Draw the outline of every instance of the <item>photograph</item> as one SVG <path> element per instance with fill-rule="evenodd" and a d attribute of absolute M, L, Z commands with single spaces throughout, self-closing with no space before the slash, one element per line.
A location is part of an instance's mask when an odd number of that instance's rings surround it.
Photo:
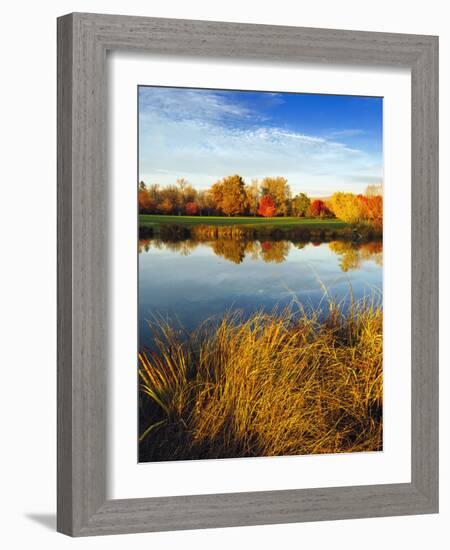
<path fill-rule="evenodd" d="M 138 462 L 282 456 L 383 451 L 383 97 L 140 86 L 138 90 L 138 306 L 139 316 L 138 391 Z"/>
<path fill-rule="evenodd" d="M 409 3 L 406 18 L 404 6 L 385 0 L 368 6 L 354 0 L 301 3 L 281 0 L 276 3 L 230 1 L 107 2 L 10 2 L 3 5 L 1 115 L 3 138 L 2 253 L 3 374 L 2 533 L 5 548 L 59 550 L 141 550 L 146 543 L 153 550 L 270 550 L 302 546 L 310 550 L 383 550 L 400 541 L 405 550 L 442 549 L 450 525 L 450 491 L 441 489 L 450 478 L 449 399 L 440 399 L 450 385 L 450 369 L 441 367 L 450 323 L 445 313 L 450 304 L 450 255 L 445 236 L 450 233 L 450 130 L 450 28 L 443 2 Z"/>

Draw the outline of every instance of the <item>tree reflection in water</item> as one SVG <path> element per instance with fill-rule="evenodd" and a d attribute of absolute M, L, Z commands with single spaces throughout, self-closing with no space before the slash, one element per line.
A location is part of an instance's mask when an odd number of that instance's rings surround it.
<path fill-rule="evenodd" d="M 365 261 L 371 260 L 381 267 L 383 263 L 382 249 L 383 249 L 382 241 L 372 241 L 357 243 L 349 241 L 338 240 L 327 242 L 295 242 L 287 240 L 251 240 L 239 238 L 193 239 L 189 238 L 171 239 L 150 238 L 146 239 L 139 239 L 139 253 L 148 252 L 152 248 L 160 250 L 164 249 L 187 256 L 200 245 L 209 246 L 216 255 L 236 264 L 240 264 L 247 258 L 253 260 L 261 260 L 266 263 L 283 263 L 287 258 L 292 246 L 300 250 L 309 245 L 316 246 L 327 244 L 330 251 L 339 256 L 339 266 L 342 271 L 346 272 L 359 269 Z"/>

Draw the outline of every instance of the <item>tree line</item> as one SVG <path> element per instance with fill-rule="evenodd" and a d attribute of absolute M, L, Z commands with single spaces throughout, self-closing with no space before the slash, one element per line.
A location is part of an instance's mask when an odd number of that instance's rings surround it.
<path fill-rule="evenodd" d="M 157 184 L 147 185 L 141 181 L 139 185 L 139 212 L 145 214 L 183 215 L 194 216 L 261 216 L 265 217 L 286 216 L 313 218 L 338 218 L 348 223 L 366 222 L 381 227 L 383 206 L 381 186 L 368 186 L 364 195 L 340 192 L 335 193 L 328 199 L 311 199 L 305 192 L 293 195 L 287 179 L 283 177 L 267 177 L 259 181 L 255 179 L 248 185 L 241 176 L 236 174 L 222 178 L 206 190 L 198 190 L 183 178 L 178 180 L 175 184 L 162 187 Z"/>

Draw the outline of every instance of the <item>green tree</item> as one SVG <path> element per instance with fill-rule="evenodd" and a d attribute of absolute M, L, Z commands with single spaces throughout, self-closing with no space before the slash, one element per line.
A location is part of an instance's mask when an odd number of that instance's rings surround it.
<path fill-rule="evenodd" d="M 304 193 L 300 193 L 292 199 L 291 206 L 291 212 L 293 216 L 300 217 L 307 217 L 309 214 L 311 203 L 311 201 L 308 196 Z"/>

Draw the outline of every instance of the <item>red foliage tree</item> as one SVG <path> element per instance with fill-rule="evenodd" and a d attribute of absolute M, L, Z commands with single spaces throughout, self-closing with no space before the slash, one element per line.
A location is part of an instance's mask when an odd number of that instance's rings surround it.
<path fill-rule="evenodd" d="M 276 207 L 274 202 L 272 198 L 268 195 L 264 195 L 259 201 L 258 214 L 264 217 L 271 217 L 275 216 L 276 212 Z"/>
<path fill-rule="evenodd" d="M 358 195 L 358 199 L 359 201 L 363 219 L 374 225 L 376 227 L 381 228 L 383 223 L 383 199 L 381 195 L 374 195 L 368 196 L 362 195 Z"/>
<path fill-rule="evenodd" d="M 319 218 L 329 217 L 333 214 L 327 206 L 325 202 L 319 199 L 315 199 L 317 200 L 312 201 L 310 208 L 311 216 L 314 217 L 321 217 Z"/>
<path fill-rule="evenodd" d="M 187 202 L 185 206 L 186 215 L 190 216 L 194 216 L 198 215 L 199 211 L 199 210 L 198 206 L 196 202 Z"/>

